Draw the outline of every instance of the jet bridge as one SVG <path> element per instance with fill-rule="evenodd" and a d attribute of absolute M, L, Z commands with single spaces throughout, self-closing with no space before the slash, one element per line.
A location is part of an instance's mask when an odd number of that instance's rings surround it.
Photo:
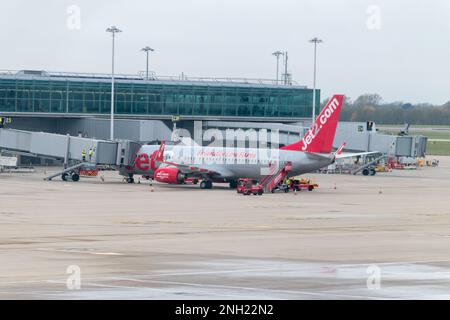
<path fill-rule="evenodd" d="M 34 132 L 11 129 L 0 129 L 0 149 L 4 149 L 28 154 L 36 156 L 64 159 L 64 166 L 66 169 L 53 176 L 48 177 L 49 180 L 58 175 L 75 170 L 84 165 L 108 165 L 118 167 L 133 165 L 134 158 L 141 145 L 132 141 L 124 140 L 110 141 L 56 134 L 41 132 Z M 78 163 L 74 166 L 68 167 L 69 162 L 74 163 Z"/>

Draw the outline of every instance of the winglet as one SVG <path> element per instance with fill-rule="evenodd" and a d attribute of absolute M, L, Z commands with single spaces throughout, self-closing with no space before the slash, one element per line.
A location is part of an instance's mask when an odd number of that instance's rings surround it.
<path fill-rule="evenodd" d="M 333 162 L 332 160 L 333 164 L 342 152 L 345 147 L 346 143 L 344 142 L 343 142 L 334 153 L 333 156 Z"/>
<path fill-rule="evenodd" d="M 155 161 L 159 162 L 163 162 L 164 160 L 164 153 L 165 145 L 165 141 L 163 141 L 165 140 L 161 141 L 161 144 L 159 149 L 155 157 Z"/>
<path fill-rule="evenodd" d="M 340 155 L 345 147 L 346 143 L 347 142 L 343 142 L 337 150 L 336 149 L 335 156 Z"/>

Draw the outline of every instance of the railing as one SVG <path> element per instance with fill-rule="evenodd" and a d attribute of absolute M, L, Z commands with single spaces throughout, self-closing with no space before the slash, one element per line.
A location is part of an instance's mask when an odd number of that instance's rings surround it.
<path fill-rule="evenodd" d="M 284 87 L 288 86 L 276 80 L 272 79 L 247 78 L 243 77 L 198 77 L 188 76 L 182 73 L 181 75 L 175 76 L 156 75 L 155 71 L 149 71 L 147 76 L 147 71 L 139 71 L 136 75 L 124 74 L 115 74 L 115 79 L 120 80 L 156 81 L 180 81 L 193 82 L 226 83 L 244 84 L 263 85 L 270 85 Z M 8 76 L 16 78 L 31 77 L 42 77 L 65 78 L 76 78 L 99 79 L 110 79 L 112 74 L 104 73 L 90 73 L 68 72 L 61 72 L 38 70 L 0 70 L 0 75 Z M 293 85 L 298 86 L 298 82 L 292 81 Z M 306 88 L 306 85 L 301 87 Z"/>
<path fill-rule="evenodd" d="M 103 73 L 89 73 L 67 72 L 60 72 L 40 70 L 0 70 L 0 75 L 6 75 L 16 77 L 30 76 L 31 77 L 53 77 L 76 78 L 88 78 L 107 79 L 111 79 L 111 74 Z M 126 79 L 143 80 L 142 76 L 138 75 L 120 74 L 115 74 L 115 79 Z"/>

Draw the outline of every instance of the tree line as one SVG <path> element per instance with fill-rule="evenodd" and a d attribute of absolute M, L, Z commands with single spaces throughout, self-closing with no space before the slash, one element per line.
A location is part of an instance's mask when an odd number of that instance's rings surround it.
<path fill-rule="evenodd" d="M 421 104 L 415 104 L 399 102 L 384 103 L 380 95 L 376 94 L 365 94 L 360 96 L 354 101 L 346 97 L 341 112 L 340 120 L 345 121 L 374 121 L 378 124 L 402 124 L 407 123 L 417 125 L 450 125 L 450 100 L 443 105 Z M 322 107 L 327 103 L 328 99 L 322 103 Z"/>

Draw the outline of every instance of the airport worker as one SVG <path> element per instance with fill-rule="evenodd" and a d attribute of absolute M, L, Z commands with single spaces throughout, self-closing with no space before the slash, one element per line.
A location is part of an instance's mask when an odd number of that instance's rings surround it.
<path fill-rule="evenodd" d="M 89 152 L 89 159 L 92 160 L 92 157 L 94 152 L 93 147 L 90 147 Z"/>
<path fill-rule="evenodd" d="M 83 148 L 82 151 L 82 160 L 85 161 L 86 159 L 86 149 Z"/>
<path fill-rule="evenodd" d="M 292 181 L 288 178 L 287 177 L 285 184 L 289 186 L 290 186 L 291 182 Z"/>

